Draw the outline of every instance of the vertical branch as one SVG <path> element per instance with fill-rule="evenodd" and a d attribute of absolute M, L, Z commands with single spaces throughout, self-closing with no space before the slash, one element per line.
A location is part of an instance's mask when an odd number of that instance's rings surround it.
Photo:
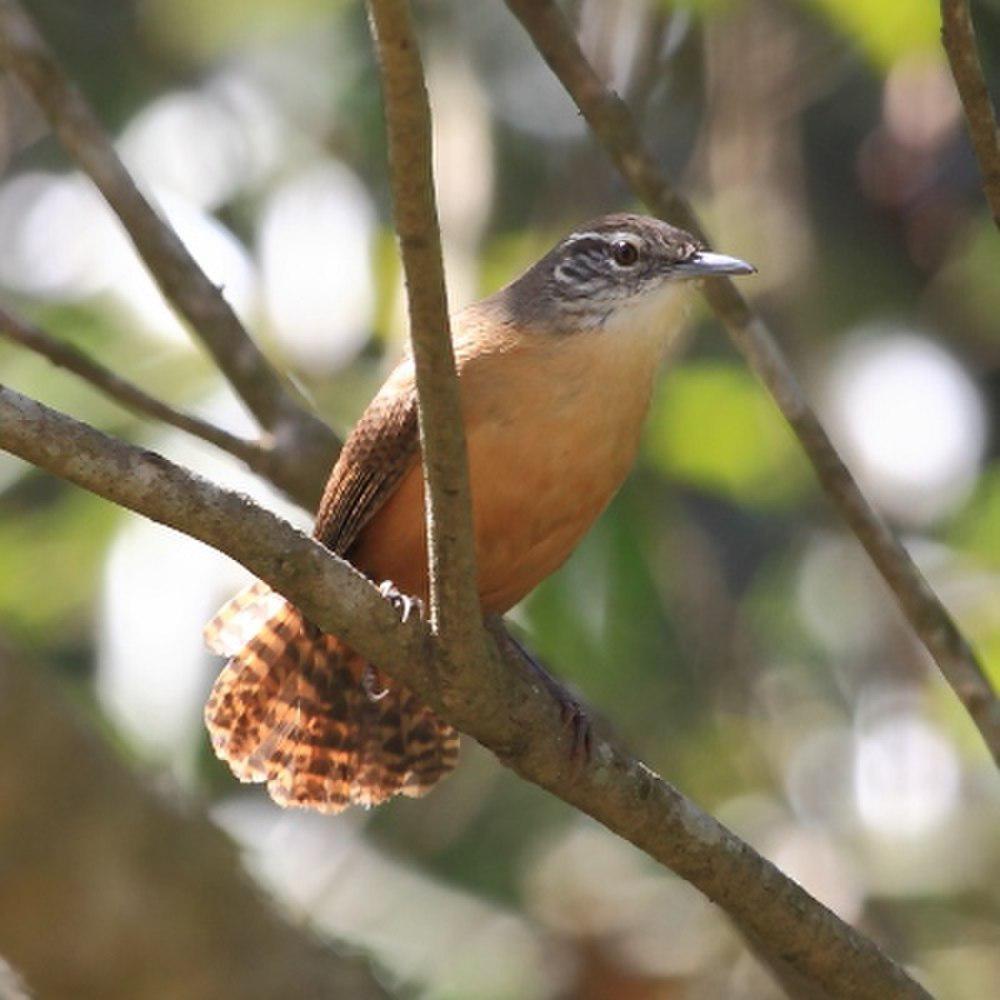
<path fill-rule="evenodd" d="M 910 624 L 973 721 L 996 762 L 1000 765 L 1000 702 L 976 656 L 951 617 L 893 532 L 864 496 L 810 406 L 788 362 L 768 327 L 752 310 L 731 280 L 719 279 L 705 284 L 705 297 L 756 375 L 766 386 L 800 442 L 824 491 L 870 556 Z M 504 0 L 580 110 L 633 192 L 656 214 L 704 239 L 704 230 L 690 205 L 674 190 L 643 143 L 634 120 L 622 100 L 604 85 L 582 52 L 563 13 L 552 0 Z"/>
<path fill-rule="evenodd" d="M 430 110 L 420 55 L 407 0 L 367 0 L 381 75 L 388 137 L 395 224 L 400 243 L 409 306 L 410 334 L 415 367 L 426 504 L 432 626 L 448 648 L 456 642 L 482 643 L 481 619 L 477 590 L 467 453 L 449 321 L 433 182 Z"/>
<path fill-rule="evenodd" d="M 982 177 L 983 189 L 996 226 L 1000 229 L 1000 137 L 995 113 L 985 80 L 978 54 L 975 31 L 971 16 L 968 0 L 941 0 L 942 40 L 963 107 L 973 148 Z"/>

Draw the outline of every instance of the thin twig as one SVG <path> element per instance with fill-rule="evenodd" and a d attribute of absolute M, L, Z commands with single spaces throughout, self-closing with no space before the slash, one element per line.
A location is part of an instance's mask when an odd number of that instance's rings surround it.
<path fill-rule="evenodd" d="M 661 84 L 665 73 L 664 42 L 675 18 L 688 16 L 686 12 L 677 10 L 655 1 L 639 14 L 643 20 L 625 91 L 625 99 L 637 121 L 643 121 L 646 105 L 657 85 Z"/>
<path fill-rule="evenodd" d="M 432 172 L 431 118 L 420 54 L 407 0 L 367 0 L 381 75 L 388 137 L 395 224 L 401 248 L 409 303 L 410 333 L 415 368 L 425 489 L 430 581 L 431 622 L 447 648 L 457 642 L 484 645 L 478 596 L 467 453 L 450 329 Z"/>
<path fill-rule="evenodd" d="M 942 40 L 962 104 L 974 152 L 981 172 L 983 189 L 996 226 L 1000 229 L 1000 131 L 979 58 L 975 32 L 968 0 L 941 0 Z"/>
<path fill-rule="evenodd" d="M 951 617 L 890 528 L 863 495 L 807 401 L 790 366 L 766 324 L 755 315 L 730 279 L 718 279 L 705 283 L 705 296 L 756 374 L 766 386 L 802 444 L 824 490 L 870 556 L 911 625 L 978 728 L 995 761 L 1000 765 L 1000 703 L 978 660 Z M 553 0 L 504 0 L 532 38 L 539 51 L 569 93 L 635 194 L 656 214 L 709 242 L 691 206 L 673 189 L 642 142 L 634 120 L 621 100 L 603 84 L 584 56 L 563 15 Z"/>
<path fill-rule="evenodd" d="M 120 505 L 187 534 L 232 557 L 281 592 L 323 630 L 340 636 L 367 659 L 386 669 L 451 722 L 488 747 L 519 774 L 579 808 L 692 883 L 724 909 L 747 937 L 837 998 L 928 998 L 928 994 L 866 937 L 850 927 L 750 847 L 611 740 L 595 732 L 591 757 L 576 765 L 569 758 L 559 704 L 519 656 L 508 654 L 495 670 L 496 646 L 460 662 L 461 672 L 483 688 L 483 699 L 446 705 L 436 686 L 436 662 L 442 654 L 441 644 L 416 615 L 404 623 L 371 582 L 324 547 L 242 495 L 227 491 L 155 454 L 114 439 L 0 385 L 0 447 Z"/>
<path fill-rule="evenodd" d="M 103 126 L 77 86 L 67 76 L 18 0 L 0 0 L 0 62 L 21 82 L 41 108 L 61 144 L 96 185 L 125 228 L 163 295 L 189 323 L 237 394 L 259 422 L 275 439 L 277 460 L 285 464 L 283 479 L 298 482 L 294 495 L 308 497 L 311 507 L 317 502 L 340 443 L 330 428 L 300 403 L 245 330 L 218 287 L 210 281 L 173 230 L 138 189 L 119 158 Z"/>
<path fill-rule="evenodd" d="M 180 410 L 157 398 L 94 360 L 74 346 L 61 341 L 41 329 L 0 307 L 0 335 L 46 358 L 53 364 L 77 375 L 96 389 L 137 415 L 167 424 L 209 443 L 245 462 L 253 470 L 266 472 L 271 466 L 271 452 L 261 444 L 232 434 L 203 419 Z"/>

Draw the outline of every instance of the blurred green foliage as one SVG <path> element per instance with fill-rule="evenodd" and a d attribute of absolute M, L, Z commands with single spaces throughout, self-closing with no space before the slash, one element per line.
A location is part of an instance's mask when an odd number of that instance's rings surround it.
<path fill-rule="evenodd" d="M 771 400 L 749 372 L 732 362 L 700 361 L 677 366 L 661 383 L 651 412 L 647 453 L 659 469 L 678 480 L 752 504 L 788 504 L 801 497 L 806 481 L 806 470 L 799 458 L 796 441 Z"/>
<path fill-rule="evenodd" d="M 938 47 L 940 29 L 939 12 L 936 4 L 909 0 L 880 0 L 876 4 L 863 0 L 806 0 L 807 5 L 818 7 L 837 28 L 856 41 L 878 68 L 885 70 L 903 56 L 917 54 L 943 58 Z"/>

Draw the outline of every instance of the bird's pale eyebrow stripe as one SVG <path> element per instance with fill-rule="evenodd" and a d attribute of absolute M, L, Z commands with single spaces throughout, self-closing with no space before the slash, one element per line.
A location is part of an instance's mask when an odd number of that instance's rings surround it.
<path fill-rule="evenodd" d="M 587 231 L 575 233 L 568 237 L 564 245 L 565 251 L 578 252 L 589 245 L 595 245 L 594 248 L 604 250 L 613 243 L 619 241 L 625 241 L 631 243 L 637 247 L 641 247 L 641 240 L 632 232 L 625 230 L 606 232 Z"/>
<path fill-rule="evenodd" d="M 589 250 L 601 252 L 605 252 L 609 244 L 606 235 L 594 232 L 572 234 L 566 241 L 563 246 L 565 252 L 577 254 Z"/>

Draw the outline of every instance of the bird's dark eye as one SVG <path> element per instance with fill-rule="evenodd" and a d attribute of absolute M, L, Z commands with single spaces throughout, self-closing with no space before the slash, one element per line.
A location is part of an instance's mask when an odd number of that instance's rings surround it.
<path fill-rule="evenodd" d="M 637 247 L 633 242 L 625 240 L 619 240 L 612 243 L 611 252 L 614 262 L 620 266 L 627 267 L 636 264 L 639 258 L 639 251 Z"/>

